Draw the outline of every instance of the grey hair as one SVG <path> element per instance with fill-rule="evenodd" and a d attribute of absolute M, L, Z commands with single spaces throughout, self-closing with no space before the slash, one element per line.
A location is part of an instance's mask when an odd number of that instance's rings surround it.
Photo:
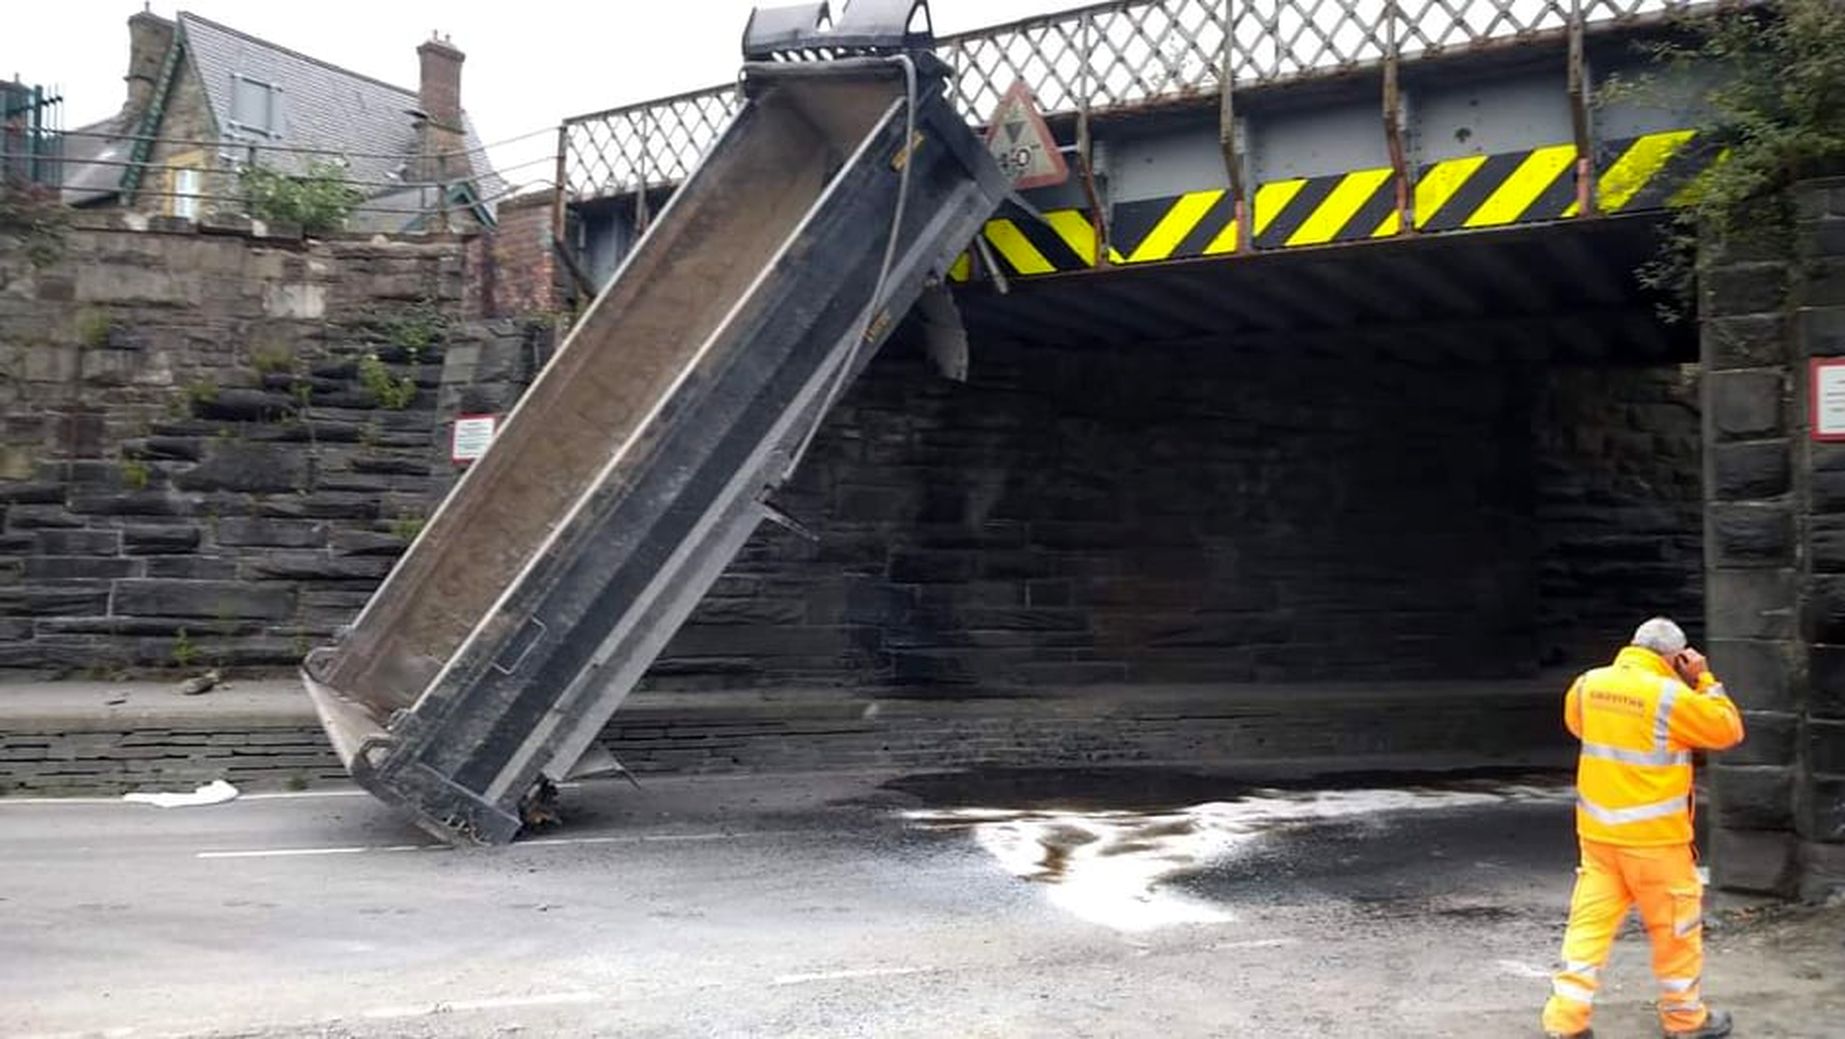
<path fill-rule="evenodd" d="M 1684 631 L 1672 620 L 1662 617 L 1654 617 L 1641 624 L 1635 631 L 1631 641 L 1632 645 L 1651 650 L 1664 656 L 1670 656 L 1686 649 L 1688 644 Z"/>

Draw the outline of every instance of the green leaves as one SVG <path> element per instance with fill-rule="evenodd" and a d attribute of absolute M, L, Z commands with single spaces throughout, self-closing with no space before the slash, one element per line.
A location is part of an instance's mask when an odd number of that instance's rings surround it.
<path fill-rule="evenodd" d="M 302 175 L 290 175 L 262 166 L 251 166 L 241 170 L 240 179 L 249 216 L 270 222 L 295 224 L 309 232 L 327 232 L 342 229 L 351 214 L 363 200 L 363 194 L 346 180 L 344 168 L 339 162 L 310 162 Z"/>

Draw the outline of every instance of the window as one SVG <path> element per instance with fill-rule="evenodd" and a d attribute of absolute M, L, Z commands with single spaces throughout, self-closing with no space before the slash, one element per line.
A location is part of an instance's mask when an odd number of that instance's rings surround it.
<path fill-rule="evenodd" d="M 196 169 L 174 170 L 173 181 L 172 216 L 193 220 L 198 220 L 202 175 L 201 171 Z"/>
<path fill-rule="evenodd" d="M 280 88 L 271 84 L 239 75 L 232 75 L 229 123 L 235 129 L 272 138 L 282 136 L 282 100 Z"/>

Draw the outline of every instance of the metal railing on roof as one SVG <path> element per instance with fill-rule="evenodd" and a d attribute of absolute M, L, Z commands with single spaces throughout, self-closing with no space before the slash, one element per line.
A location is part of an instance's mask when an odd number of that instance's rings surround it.
<path fill-rule="evenodd" d="M 981 124 L 1014 81 L 1024 81 L 1046 113 L 1117 111 L 1219 94 L 1226 72 L 1236 88 L 1346 73 L 1382 63 L 1387 56 L 1408 60 L 1566 35 L 1573 24 L 1596 30 L 1629 26 L 1701 5 L 1695 0 L 1116 0 L 941 38 L 934 49 L 954 70 L 955 103 L 972 124 Z M 736 87 L 728 84 L 567 119 L 560 130 L 559 176 L 567 199 L 578 201 L 670 186 L 689 174 L 737 108 Z"/>

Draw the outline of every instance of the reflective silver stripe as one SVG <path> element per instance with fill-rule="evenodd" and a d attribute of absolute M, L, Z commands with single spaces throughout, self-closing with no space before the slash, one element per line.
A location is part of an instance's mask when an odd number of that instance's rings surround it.
<path fill-rule="evenodd" d="M 1593 1004 L 1595 997 L 1594 990 L 1566 981 L 1559 979 L 1553 981 L 1553 995 L 1578 1002 Z"/>
<path fill-rule="evenodd" d="M 1682 684 L 1673 678 L 1663 678 L 1661 696 L 1655 711 L 1654 740 L 1656 748 L 1663 753 L 1668 747 L 1670 731 L 1670 719 L 1673 707 Z"/>
<path fill-rule="evenodd" d="M 1701 979 L 1699 976 L 1688 979 L 1658 979 L 1658 983 L 1662 990 L 1669 993 L 1680 994 L 1690 991 L 1698 985 Z"/>
<path fill-rule="evenodd" d="M 1595 804 L 1579 794 L 1578 807 L 1596 821 L 1610 825 L 1617 825 L 1654 819 L 1669 816 L 1688 809 L 1688 796 L 1682 795 L 1658 802 L 1617 809 L 1606 808 Z"/>
<path fill-rule="evenodd" d="M 1689 752 L 1675 752 L 1667 750 L 1638 751 L 1597 743 L 1583 742 L 1582 755 L 1631 765 L 1658 766 L 1690 765 L 1693 757 Z"/>
<path fill-rule="evenodd" d="M 1659 1010 L 1663 1013 L 1695 1013 L 1704 1009 L 1704 1005 L 1701 999 L 1688 1002 L 1675 1002 L 1663 1000 L 1659 1001 L 1657 1005 Z"/>
<path fill-rule="evenodd" d="M 1682 924 L 1675 925 L 1674 932 L 1675 937 L 1686 937 L 1699 930 L 1702 922 L 1701 914 Z"/>
<path fill-rule="evenodd" d="M 1594 963 L 1569 961 L 1564 964 L 1563 973 L 1580 976 L 1589 979 L 1595 979 L 1599 974 L 1600 967 Z"/>

